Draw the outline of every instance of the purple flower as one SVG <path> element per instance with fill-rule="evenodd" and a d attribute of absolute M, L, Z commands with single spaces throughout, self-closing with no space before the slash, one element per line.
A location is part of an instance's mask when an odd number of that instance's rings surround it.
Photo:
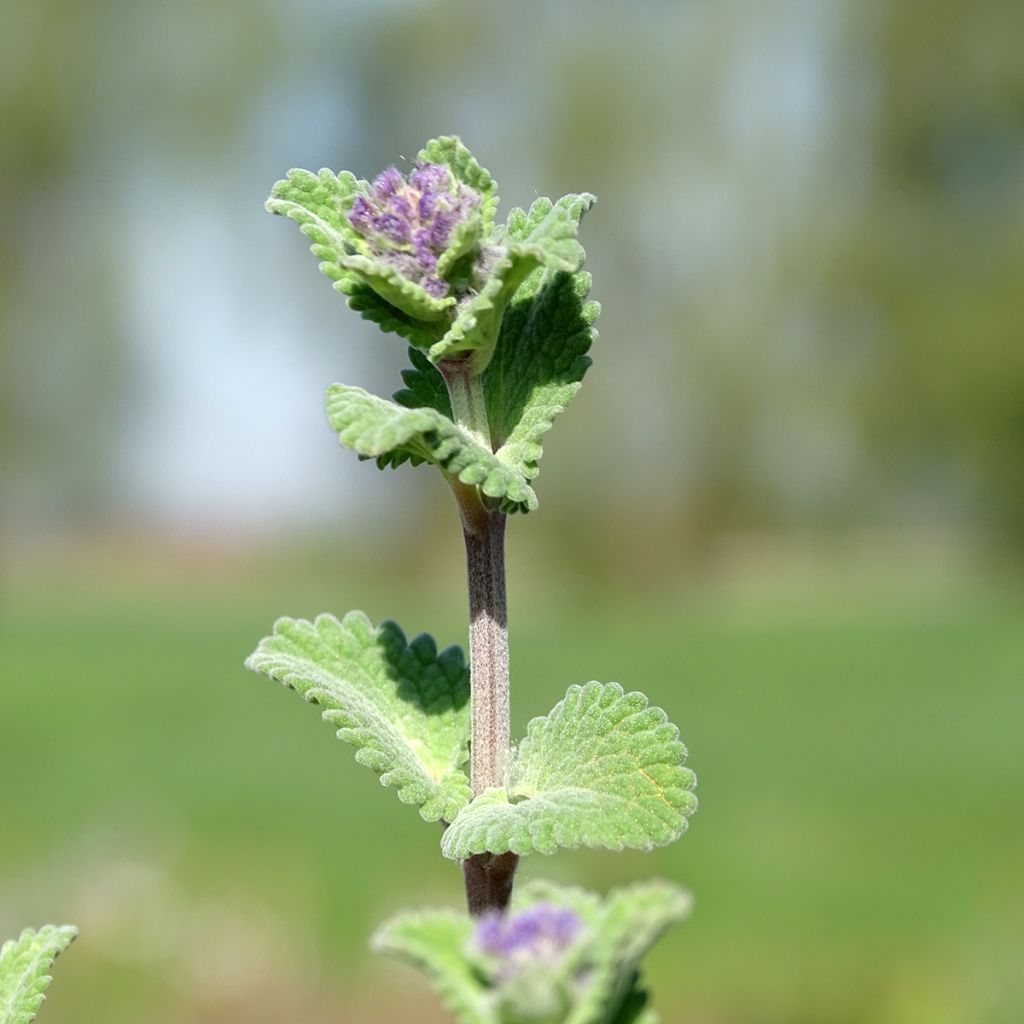
<path fill-rule="evenodd" d="M 394 167 L 389 167 L 378 175 L 373 184 L 373 192 L 379 203 L 394 195 L 404 183 L 401 173 Z"/>
<path fill-rule="evenodd" d="M 368 243 L 371 254 L 426 290 L 434 298 L 446 298 L 449 293 L 449 285 L 436 274 L 438 259 L 449 243 L 453 229 L 473 215 L 480 204 L 480 195 L 454 178 L 447 166 L 428 163 L 417 163 L 406 179 L 395 167 L 387 168 L 373 181 L 369 195 L 360 195 L 355 198 L 348 213 L 348 222 Z"/>
<path fill-rule="evenodd" d="M 482 918 L 476 928 L 475 943 L 482 952 L 498 961 L 498 978 L 507 978 L 526 968 L 558 960 L 574 942 L 582 929 L 582 922 L 572 910 L 547 903 L 538 903 L 515 915 L 503 916 L 491 914 Z"/>

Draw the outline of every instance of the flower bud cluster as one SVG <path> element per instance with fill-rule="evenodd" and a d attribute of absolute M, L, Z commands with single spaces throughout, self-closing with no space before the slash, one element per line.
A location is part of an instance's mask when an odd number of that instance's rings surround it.
<path fill-rule="evenodd" d="M 376 257 L 395 268 L 407 279 L 419 284 L 434 298 L 446 298 L 451 288 L 437 273 L 439 258 L 451 242 L 453 229 L 474 215 L 481 202 L 480 194 L 461 182 L 456 182 L 447 166 L 429 163 L 417 163 L 406 179 L 395 167 L 387 168 L 372 183 L 370 195 L 357 195 L 348 214 L 349 222 L 367 241 Z"/>

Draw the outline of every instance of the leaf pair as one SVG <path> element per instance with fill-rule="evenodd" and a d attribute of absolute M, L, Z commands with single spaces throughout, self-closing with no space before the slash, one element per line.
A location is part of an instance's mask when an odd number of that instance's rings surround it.
<path fill-rule="evenodd" d="M 6 941 L 0 949 L 0 1024 L 29 1024 L 36 1016 L 45 997 L 45 992 L 51 980 L 49 971 L 56 957 L 68 947 L 78 933 L 74 927 L 46 925 L 38 930 L 25 929 L 17 939 Z"/>
<path fill-rule="evenodd" d="M 482 963 L 473 921 L 453 911 L 430 910 L 401 914 L 384 925 L 374 938 L 374 949 L 404 960 L 423 970 L 460 1024 L 511 1024 L 530 1019 L 541 1024 L 657 1024 L 656 1014 L 646 1008 L 646 995 L 638 983 L 641 959 L 668 927 L 685 919 L 691 906 L 687 892 L 665 882 L 652 881 L 613 891 L 603 900 L 594 894 L 535 881 L 517 888 L 509 913 L 513 921 L 529 908 L 544 905 L 567 908 L 582 924 L 580 936 L 560 960 L 548 951 L 537 964 L 527 963 L 520 974 L 490 976 Z M 546 1016 L 535 1016 L 538 1004 L 551 1007 Z"/>
<path fill-rule="evenodd" d="M 461 651 L 453 646 L 439 653 L 433 639 L 423 634 L 409 643 L 398 626 L 388 621 L 375 629 L 363 613 L 351 612 L 341 621 L 324 614 L 312 622 L 282 618 L 245 663 L 324 707 L 323 715 L 357 751 L 355 759 L 377 771 L 383 785 L 396 787 L 401 801 L 417 806 L 424 820 L 450 822 L 441 842 L 444 856 L 461 860 L 479 852 L 550 853 L 561 847 L 649 848 L 670 843 L 680 836 L 696 806 L 694 774 L 683 763 L 687 754 L 674 725 L 640 693 L 626 693 L 615 683 L 572 686 L 548 716 L 534 719 L 509 768 L 508 786 L 472 798 L 466 771 L 469 737 L 469 674 Z"/>

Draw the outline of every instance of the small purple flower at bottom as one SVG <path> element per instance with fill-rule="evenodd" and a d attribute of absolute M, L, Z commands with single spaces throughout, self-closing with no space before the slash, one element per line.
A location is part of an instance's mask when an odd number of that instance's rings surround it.
<path fill-rule="evenodd" d="M 557 962 L 579 936 L 583 926 L 578 916 L 570 909 L 546 903 L 538 903 L 515 915 L 505 916 L 491 914 L 482 918 L 476 928 L 475 943 L 482 952 L 498 961 L 498 979 L 505 979 L 527 968 Z"/>

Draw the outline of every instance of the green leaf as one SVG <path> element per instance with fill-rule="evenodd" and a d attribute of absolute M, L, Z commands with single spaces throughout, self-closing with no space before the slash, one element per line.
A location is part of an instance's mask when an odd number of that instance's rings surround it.
<path fill-rule="evenodd" d="M 377 325 L 382 332 L 396 334 L 404 338 L 417 348 L 427 349 L 443 337 L 449 321 L 426 322 L 408 315 L 385 300 L 359 277 L 350 274 L 338 279 L 334 287 L 348 296 L 348 305 L 365 319 Z"/>
<path fill-rule="evenodd" d="M 457 136 L 442 136 L 427 143 L 417 156 L 417 161 L 447 165 L 456 179 L 479 193 L 482 198 L 480 209 L 485 233 L 489 233 L 490 228 L 494 221 L 499 199 L 497 189 L 497 184 L 488 171 L 479 165 L 468 149 Z"/>
<path fill-rule="evenodd" d="M 395 268 L 373 257 L 365 240 L 352 227 L 346 216 L 356 196 L 367 191 L 368 186 L 348 172 L 337 175 L 325 168 L 315 175 L 308 171 L 295 169 L 284 179 L 276 183 L 266 204 L 268 211 L 291 218 L 312 241 L 311 251 L 321 260 L 320 270 L 334 282 L 335 288 L 350 297 L 350 306 L 386 330 L 400 326 L 399 333 L 415 344 L 431 344 L 447 327 L 454 298 L 433 298 L 419 285 L 402 276 Z M 395 308 L 392 314 L 368 298 L 366 291 L 371 291 L 386 305 Z M 431 329 L 430 323 L 439 323 L 440 327 Z"/>
<path fill-rule="evenodd" d="M 369 393 L 360 388 L 337 384 L 328 387 L 326 403 L 327 416 L 341 443 L 363 457 L 376 459 L 380 467 L 397 466 L 408 460 L 414 463 L 431 462 L 448 476 L 477 487 L 486 495 L 499 500 L 506 511 L 529 511 L 537 506 L 536 496 L 522 475 L 501 462 L 492 452 L 475 441 L 448 418 L 432 408 L 407 408 Z"/>
<path fill-rule="evenodd" d="M 393 395 L 394 401 L 406 408 L 433 408 L 450 420 L 452 416 L 451 402 L 445 381 L 439 370 L 432 364 L 426 354 L 410 346 L 408 353 L 412 366 L 403 370 L 401 376 L 406 386 Z"/>
<path fill-rule="evenodd" d="M 500 459 L 531 479 L 538 475 L 538 462 L 544 452 L 540 440 L 579 389 L 590 360 L 586 354 L 597 334 L 593 327 L 600 310 L 598 303 L 586 300 L 592 279 L 584 272 L 571 273 L 547 268 L 535 271 L 517 292 L 504 316 L 495 355 L 487 369 L 484 380 L 492 437 Z M 593 196 L 566 196 L 558 202 L 577 221 L 593 202 Z M 509 231 L 518 234 L 529 229 L 524 217 L 510 216 Z"/>
<path fill-rule="evenodd" d="M 507 305 L 533 271 L 542 266 L 554 271 L 576 272 L 583 260 L 583 249 L 575 239 L 582 211 L 592 201 L 592 197 L 568 196 L 553 205 L 549 199 L 537 199 L 528 214 L 520 210 L 513 210 L 507 227 L 500 237 L 502 244 L 491 247 L 478 262 L 476 272 L 480 287 L 458 306 L 456 317 L 444 337 L 430 348 L 430 359 L 436 363 L 470 354 L 476 373 L 483 373 L 491 361 Z"/>
<path fill-rule="evenodd" d="M 245 665 L 293 689 L 309 702 L 323 706 L 323 719 L 336 727 L 338 737 L 356 748 L 356 760 L 377 772 L 383 785 L 396 787 L 400 801 L 417 806 L 425 821 L 451 820 L 467 802 L 471 793 L 464 765 L 468 758 L 469 718 L 469 673 L 460 649 L 452 646 L 439 653 L 432 638 L 422 633 L 409 644 L 399 626 L 389 621 L 376 628 L 362 612 L 349 612 L 341 622 L 331 615 L 321 615 L 313 622 L 283 618 L 276 622 L 272 635 L 262 640 Z"/>
<path fill-rule="evenodd" d="M 5 942 L 0 950 L 0 1024 L 27 1024 L 35 1018 L 45 997 L 45 992 L 52 979 L 48 973 L 56 957 L 68 947 L 78 933 L 73 926 L 59 926 L 47 925 L 37 930 L 25 929 L 17 939 Z"/>
<path fill-rule="evenodd" d="M 462 810 L 441 839 L 444 856 L 461 860 L 479 852 L 552 853 L 560 847 L 650 848 L 673 842 L 681 836 L 698 803 L 694 794 L 695 776 L 683 763 L 687 754 L 677 731 L 660 708 L 650 707 L 643 693 L 625 693 L 618 684 L 591 683 L 572 687 L 547 717 L 535 718 L 511 765 L 509 789 L 487 789 Z"/>
<path fill-rule="evenodd" d="M 587 985 L 566 1024 L 622 1024 L 636 1020 L 638 1024 L 652 1019 L 650 1015 L 634 1016 L 643 1012 L 644 998 L 636 989 L 640 962 L 654 944 L 669 927 L 684 920 L 689 914 L 692 902 L 687 892 L 667 882 L 649 881 L 612 891 L 609 895 L 594 930 L 594 938 L 589 955 L 590 968 Z"/>
<path fill-rule="evenodd" d="M 495 232 L 497 241 L 503 240 L 508 247 L 534 251 L 540 263 L 554 270 L 577 272 L 582 265 L 585 257 L 584 247 L 577 241 L 579 225 L 583 215 L 592 207 L 596 200 L 592 193 L 566 194 L 554 203 L 547 197 L 539 197 L 525 213 L 521 208 L 513 208 L 510 212 L 504 229 Z"/>
<path fill-rule="evenodd" d="M 473 930 L 472 921 L 466 915 L 444 910 L 426 910 L 401 914 L 384 924 L 374 937 L 372 948 L 408 962 L 424 971 L 431 980 L 445 1005 L 461 1024 L 500 1024 L 492 999 L 482 984 L 466 954 Z"/>

